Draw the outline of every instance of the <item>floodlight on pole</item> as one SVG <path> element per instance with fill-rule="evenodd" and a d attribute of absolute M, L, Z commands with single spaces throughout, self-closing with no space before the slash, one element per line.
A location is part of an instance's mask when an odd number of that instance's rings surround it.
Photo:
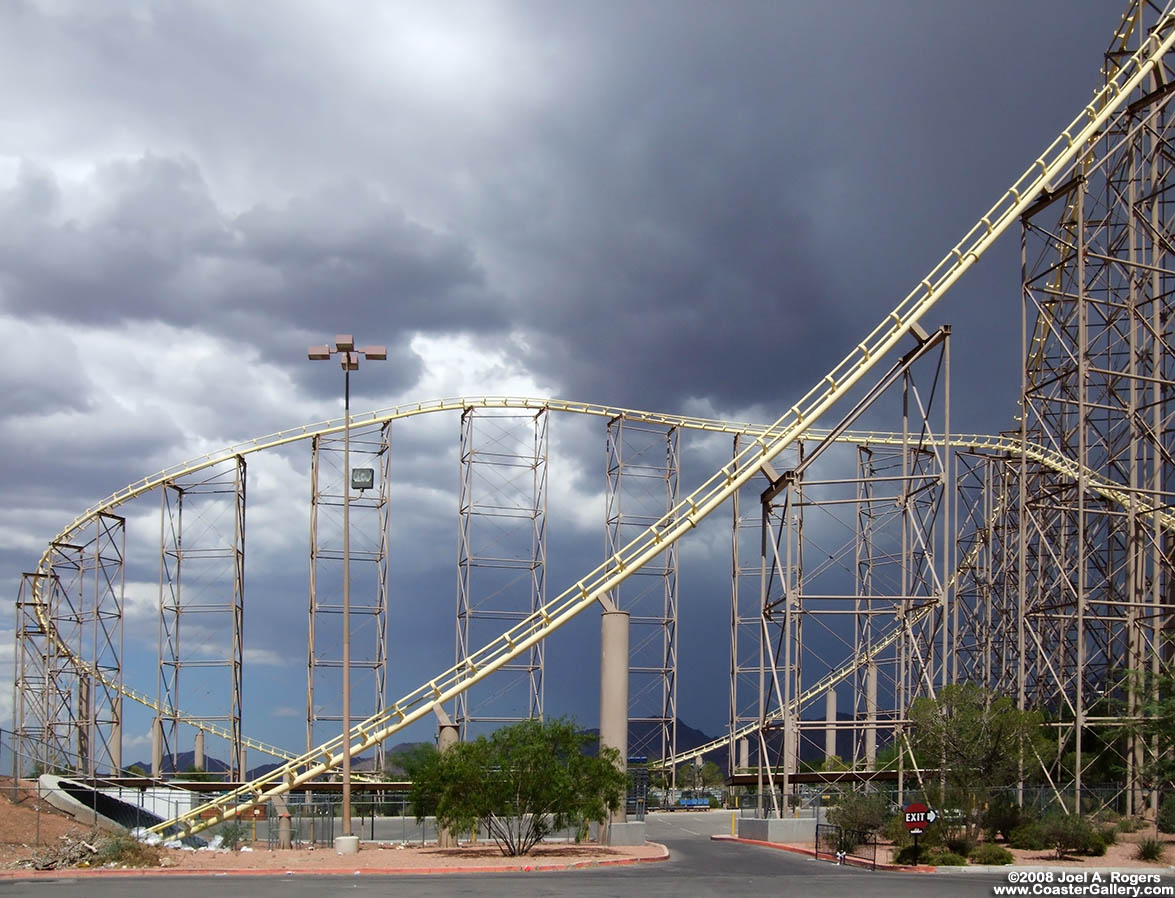
<path fill-rule="evenodd" d="M 356 349 L 352 335 L 336 335 L 334 346 L 321 345 L 308 347 L 308 359 L 329 361 L 332 356 L 338 356 L 344 373 L 344 407 L 345 413 L 344 436 L 343 569 L 342 626 L 342 727 L 345 743 L 342 766 L 342 834 L 348 837 L 352 836 L 351 807 L 350 621 L 350 555 L 349 518 L 351 483 L 350 459 L 349 455 L 351 422 L 349 381 L 351 372 L 358 369 L 360 355 L 369 360 L 387 360 L 386 346 L 372 346 Z"/>

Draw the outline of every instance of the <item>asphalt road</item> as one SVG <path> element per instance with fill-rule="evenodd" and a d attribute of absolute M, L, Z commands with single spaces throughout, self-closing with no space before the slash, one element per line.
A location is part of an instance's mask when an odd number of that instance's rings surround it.
<path fill-rule="evenodd" d="M 666 862 L 622 867 L 546 873 L 429 875 L 425 876 L 287 876 L 127 878 L 30 880 L 0 883 L 0 896 L 135 898 L 165 894 L 170 898 L 206 898 L 210 894 L 232 898 L 317 898 L 321 896 L 400 896 L 419 898 L 465 895 L 516 897 L 522 896 L 676 898 L 699 896 L 804 896 L 862 898 L 919 898 L 923 896 L 991 896 L 993 886 L 1007 881 L 1001 874 L 904 874 L 866 871 L 815 860 L 775 849 L 710 840 L 710 834 L 730 832 L 730 812 L 690 813 L 649 815 L 648 838 L 669 845 L 672 858 Z"/>

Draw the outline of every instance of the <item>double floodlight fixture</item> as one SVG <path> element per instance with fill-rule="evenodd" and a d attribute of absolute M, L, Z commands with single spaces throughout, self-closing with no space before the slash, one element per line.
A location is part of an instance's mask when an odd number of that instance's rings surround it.
<path fill-rule="evenodd" d="M 326 345 L 312 346 L 308 348 L 308 359 L 313 360 L 329 360 L 332 355 L 339 355 L 343 371 L 352 371 L 358 369 L 360 355 L 369 360 L 386 360 L 387 356 L 386 346 L 367 346 L 360 349 L 355 347 L 353 336 L 348 334 L 337 335 L 334 347 Z"/>

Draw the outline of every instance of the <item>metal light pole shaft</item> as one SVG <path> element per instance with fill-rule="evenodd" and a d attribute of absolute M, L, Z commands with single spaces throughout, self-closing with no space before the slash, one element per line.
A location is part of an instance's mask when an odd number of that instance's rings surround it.
<path fill-rule="evenodd" d="M 350 703 L 350 540 L 349 536 L 350 484 L 351 479 L 349 454 L 351 424 L 349 394 L 349 366 L 345 366 L 344 488 L 343 527 L 343 558 L 342 641 L 342 730 L 346 741 L 342 767 L 343 786 L 342 791 L 342 835 L 352 836 L 351 805 L 351 726 Z"/>
<path fill-rule="evenodd" d="M 344 373 L 344 441 L 343 478 L 344 482 L 343 523 L 342 663 L 342 728 L 344 740 L 342 762 L 342 834 L 335 844 L 340 854 L 351 854 L 358 850 L 358 839 L 352 835 L 352 765 L 350 648 L 350 513 L 351 491 L 350 444 L 351 419 L 350 410 L 350 371 L 358 368 L 360 356 L 370 360 L 387 360 L 386 347 L 373 345 L 360 348 L 355 345 L 352 334 L 337 335 L 334 347 L 327 345 L 309 346 L 307 357 L 311 360 L 329 361 L 332 356 L 340 356 Z M 315 600 L 312 594 L 311 601 L 312 610 Z"/>

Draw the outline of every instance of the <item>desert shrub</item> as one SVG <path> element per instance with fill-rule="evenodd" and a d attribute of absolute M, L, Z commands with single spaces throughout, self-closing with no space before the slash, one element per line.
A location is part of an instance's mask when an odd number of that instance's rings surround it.
<path fill-rule="evenodd" d="M 125 832 L 101 837 L 95 846 L 97 851 L 91 862 L 95 866 L 115 865 L 121 867 L 155 867 L 160 865 L 161 851 L 157 845 L 146 845 Z"/>
<path fill-rule="evenodd" d="M 1165 852 L 1165 845 L 1161 840 L 1153 837 L 1145 837 L 1137 843 L 1136 859 L 1144 861 L 1157 861 L 1162 860 Z"/>
<path fill-rule="evenodd" d="M 852 791 L 844 794 L 837 806 L 828 811 L 828 822 L 846 829 L 867 832 L 876 832 L 881 829 L 886 819 L 888 802 L 884 796 L 878 793 Z"/>
<path fill-rule="evenodd" d="M 975 848 L 977 844 L 977 840 L 967 835 L 965 830 L 955 830 L 948 834 L 944 840 L 947 851 L 965 857 L 969 856 Z"/>
<path fill-rule="evenodd" d="M 1118 829 L 1116 824 L 1109 823 L 1099 827 L 1097 831 L 1105 846 L 1110 846 L 1116 844 L 1118 840 Z"/>
<path fill-rule="evenodd" d="M 935 866 L 967 866 L 967 858 L 952 852 L 937 851 L 930 854 L 926 859 L 925 863 Z"/>
<path fill-rule="evenodd" d="M 1091 834 L 1088 842 L 1082 853 L 1088 856 L 1095 857 L 1100 857 L 1106 855 L 1107 844 L 1101 832 L 1095 829 Z"/>
<path fill-rule="evenodd" d="M 247 836 L 248 824 L 237 820 L 232 820 L 222 825 L 218 832 L 221 838 L 221 846 L 232 851 L 239 851 Z"/>
<path fill-rule="evenodd" d="M 912 865 L 922 862 L 928 856 L 929 852 L 925 849 L 920 847 L 917 851 L 912 844 L 901 848 L 894 854 L 894 863 L 902 865 Z"/>
<path fill-rule="evenodd" d="M 1014 863 L 1014 857 L 1011 852 L 1000 846 L 990 843 L 984 843 L 975 847 L 968 855 L 969 860 L 972 864 L 987 865 L 1007 865 Z"/>
<path fill-rule="evenodd" d="M 1098 838 L 1091 822 L 1085 817 L 1075 814 L 1066 814 L 1056 813 L 1045 818 L 1040 824 L 1046 845 L 1054 850 L 1058 859 L 1063 858 L 1066 854 L 1079 853 L 1088 853 Z M 1101 845 L 1101 854 L 1105 852 L 1104 841 Z"/>
<path fill-rule="evenodd" d="M 1143 823 L 1135 817 L 1125 817 L 1117 823 L 1116 828 L 1119 833 L 1133 833 L 1142 828 Z"/>
<path fill-rule="evenodd" d="M 1175 795 L 1163 797 L 1156 819 L 1157 828 L 1159 832 L 1169 834 L 1175 833 Z"/>
<path fill-rule="evenodd" d="M 991 801 L 983 814 L 981 821 L 982 826 L 988 834 L 989 839 L 993 840 L 998 835 L 1008 840 L 1012 831 L 1026 821 L 1024 811 L 1010 798 L 1001 796 Z"/>
<path fill-rule="evenodd" d="M 1041 850 L 1045 848 L 1047 843 L 1041 824 L 1037 823 L 1027 823 L 1014 828 L 1009 836 L 1009 844 L 1012 848 L 1028 850 Z"/>
<path fill-rule="evenodd" d="M 906 828 L 903 816 L 899 814 L 892 817 L 885 823 L 880 831 L 880 835 L 898 848 L 902 848 L 912 845 L 912 837 Z"/>

